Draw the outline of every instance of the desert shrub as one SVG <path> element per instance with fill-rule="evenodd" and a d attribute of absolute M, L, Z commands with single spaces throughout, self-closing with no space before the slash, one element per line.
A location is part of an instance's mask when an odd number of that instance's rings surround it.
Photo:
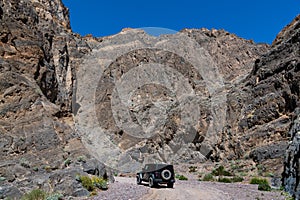
<path fill-rule="evenodd" d="M 64 162 L 64 166 L 66 167 L 70 165 L 72 162 L 73 161 L 69 158 L 67 158 Z"/>
<path fill-rule="evenodd" d="M 44 200 L 46 197 L 46 192 L 42 191 L 44 190 L 37 189 L 35 189 L 31 191 L 30 192 L 25 194 L 21 199 L 22 200 Z"/>
<path fill-rule="evenodd" d="M 228 183 L 231 183 L 231 179 L 229 178 L 223 177 L 225 178 L 220 178 L 219 177 L 218 182 Z"/>
<path fill-rule="evenodd" d="M 238 175 L 243 176 L 247 176 L 247 173 L 246 172 L 242 172 Z"/>
<path fill-rule="evenodd" d="M 86 161 L 86 157 L 84 156 L 79 156 L 78 158 L 77 156 L 77 161 L 80 162 L 84 162 L 85 163 Z"/>
<path fill-rule="evenodd" d="M 219 167 L 215 169 L 212 171 L 212 175 L 219 176 L 231 176 L 231 173 L 225 170 L 224 166 L 219 166 Z"/>
<path fill-rule="evenodd" d="M 258 190 L 266 191 L 270 191 L 271 189 L 271 187 L 268 182 L 267 179 L 258 178 L 254 177 L 256 178 L 252 178 L 250 181 L 250 184 L 258 184 Z"/>
<path fill-rule="evenodd" d="M 267 180 L 265 179 L 255 177 L 250 180 L 250 184 L 269 184 Z"/>
<path fill-rule="evenodd" d="M 266 176 L 270 177 L 274 177 L 274 173 L 270 172 L 269 172 L 265 174 L 267 175 Z"/>
<path fill-rule="evenodd" d="M 285 200 L 295 200 L 295 198 L 287 192 L 284 191 L 280 193 L 284 196 L 285 196 Z"/>
<path fill-rule="evenodd" d="M 97 188 L 104 190 L 108 189 L 108 187 L 107 180 L 104 179 L 96 176 L 92 176 L 91 178 L 88 176 L 81 176 L 77 175 L 75 178 L 80 181 L 83 187 L 87 189 L 87 190 L 91 192 L 95 190 Z"/>
<path fill-rule="evenodd" d="M 231 182 L 241 182 L 245 179 L 244 178 L 237 176 L 233 176 L 235 177 L 231 178 Z"/>
<path fill-rule="evenodd" d="M 176 175 L 176 178 L 179 180 L 188 180 L 188 178 L 183 175 Z"/>
<path fill-rule="evenodd" d="M 210 172 L 209 174 L 205 174 L 204 178 L 203 176 L 203 181 L 214 181 L 214 178 L 212 174 Z"/>
<path fill-rule="evenodd" d="M 265 191 L 271 191 L 271 186 L 267 183 L 260 183 L 258 186 L 258 190 Z"/>
<path fill-rule="evenodd" d="M 104 190 L 108 189 L 107 180 L 104 179 L 96 176 L 93 176 L 91 179 L 94 186 L 100 189 Z"/>
<path fill-rule="evenodd" d="M 49 194 L 46 199 L 47 200 L 59 200 L 63 199 L 63 195 L 59 193 L 55 193 L 53 194 Z"/>
<path fill-rule="evenodd" d="M 264 166 L 259 164 L 258 166 L 257 164 L 257 169 L 258 175 L 262 176 L 263 175 L 263 171 L 264 173 L 266 169 Z"/>
<path fill-rule="evenodd" d="M 88 191 L 92 191 L 96 188 L 95 187 L 90 177 L 86 176 L 80 176 L 80 181 L 83 187 L 87 189 Z"/>
<path fill-rule="evenodd" d="M 228 183 L 241 182 L 244 180 L 242 177 L 235 176 L 231 178 L 225 177 L 220 177 L 218 180 L 218 182 Z"/>
<path fill-rule="evenodd" d="M 37 172 L 39 170 L 37 166 L 35 166 L 34 168 L 33 166 L 33 171 Z"/>

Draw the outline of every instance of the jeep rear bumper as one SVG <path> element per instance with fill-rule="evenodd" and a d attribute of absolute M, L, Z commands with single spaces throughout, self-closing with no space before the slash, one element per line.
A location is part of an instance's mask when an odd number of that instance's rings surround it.
<path fill-rule="evenodd" d="M 154 179 L 154 182 L 159 183 L 165 184 L 170 183 L 175 183 L 175 179 L 168 180 L 168 181 L 161 179 Z"/>

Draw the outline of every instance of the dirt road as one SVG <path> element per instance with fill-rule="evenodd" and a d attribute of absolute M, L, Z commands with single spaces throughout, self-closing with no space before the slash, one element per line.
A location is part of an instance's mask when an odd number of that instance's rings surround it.
<path fill-rule="evenodd" d="M 205 187 L 205 188 L 199 184 L 192 184 L 188 185 L 181 182 L 180 182 L 176 184 L 173 189 L 165 188 L 154 189 L 150 189 L 150 190 L 149 194 L 144 197 L 145 200 L 151 200 L 155 199 L 160 200 L 184 200 L 196 199 L 201 200 L 199 199 L 208 200 L 230 199 L 228 194 L 227 194 L 220 190 L 213 188 Z"/>
<path fill-rule="evenodd" d="M 213 182 L 202 182 L 194 180 L 190 181 L 176 181 L 173 189 L 162 186 L 158 188 L 149 188 L 147 183 L 138 186 L 135 182 L 135 178 L 116 177 L 116 182 L 111 185 L 109 190 L 104 192 L 100 192 L 98 196 L 92 199 L 99 200 L 159 200 L 242 200 L 253 200 L 257 199 L 264 200 L 284 200 L 285 198 L 280 191 L 265 192 L 257 190 L 257 185 L 243 184 L 233 184 Z"/>

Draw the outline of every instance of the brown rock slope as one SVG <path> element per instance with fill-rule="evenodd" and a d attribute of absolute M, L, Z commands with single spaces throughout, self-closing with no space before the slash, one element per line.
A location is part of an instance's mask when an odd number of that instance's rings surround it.
<path fill-rule="evenodd" d="M 292 194 L 298 189 L 299 177 L 293 185 L 293 177 L 298 177 L 299 166 L 297 162 L 299 151 L 293 153 L 294 147 L 299 150 L 295 130 L 298 126 L 291 128 L 299 102 L 299 17 L 278 35 L 270 50 L 268 45 L 253 43 L 221 30 L 183 30 L 175 35 L 155 38 L 136 30 L 126 30 L 114 36 L 96 39 L 89 37 L 83 38 L 71 32 L 68 11 L 59 0 L 13 1 L 5 0 L 0 3 L 0 151 L 1 158 L 0 169 L 0 198 L 11 197 L 20 197 L 23 193 L 38 187 L 50 192 L 60 192 L 66 196 L 82 196 L 90 194 L 75 179 L 75 174 L 99 173 L 103 175 L 106 170 L 102 163 L 108 158 L 114 163 L 122 165 L 126 171 L 134 171 L 140 167 L 141 162 L 147 162 L 147 158 L 154 155 L 154 159 L 159 161 L 188 162 L 204 161 L 208 158 L 217 161 L 224 161 L 242 159 L 263 166 L 264 172 L 275 172 L 279 176 L 283 169 L 283 160 L 290 136 L 294 137 L 286 160 L 285 173 L 287 188 Z M 196 98 L 191 102 L 202 109 L 196 124 L 185 129 L 180 125 L 184 119 L 179 103 L 186 106 L 190 105 L 189 98 L 176 98 L 177 93 L 189 90 Z M 153 74 L 149 80 L 158 80 L 160 84 L 148 83 L 136 89 L 135 74 L 141 68 Z M 129 110 L 115 96 L 126 97 L 130 88 L 134 91 L 130 97 L 132 105 L 126 105 Z M 154 137 L 138 137 L 142 128 L 151 134 L 155 133 Z M 95 123 L 89 124 L 95 108 L 98 109 Z M 221 114 L 227 117 L 218 124 L 218 118 Z M 183 113 L 187 116 L 193 116 L 194 109 L 190 108 L 191 112 Z M 108 143 L 120 149 L 106 149 Z M 182 85 L 172 81 L 181 78 Z M 165 74 L 171 74 L 175 79 L 166 78 Z M 121 113 L 129 114 L 124 117 L 116 118 Z M 110 61 L 109 67 L 101 64 Z M 96 72 L 104 72 L 100 78 Z M 105 140 L 104 146 L 96 146 Z M 196 65 L 187 59 L 196 60 Z M 166 43 L 171 49 L 163 48 Z M 84 84 L 91 90 L 85 91 Z M 168 65 L 170 68 L 156 67 Z M 105 135 L 99 136 L 98 130 Z M 224 113 L 216 112 L 225 109 Z M 178 103 L 180 99 L 186 100 Z M 121 49 L 131 50 L 126 52 Z"/>
<path fill-rule="evenodd" d="M 255 61 L 254 67 L 249 76 L 233 87 L 228 95 L 228 105 L 227 122 L 228 126 L 224 131 L 222 137 L 217 146 L 215 159 L 238 159 L 249 158 L 255 161 L 264 174 L 272 172 L 277 176 L 281 175 L 285 153 L 292 135 L 288 133 L 296 113 L 295 110 L 299 108 L 300 84 L 300 74 L 299 35 L 300 31 L 299 26 L 300 22 L 298 17 L 280 33 L 272 45 L 270 51 Z M 290 160 L 293 155 L 289 154 Z M 291 162 L 285 164 L 291 165 Z M 298 171 L 300 167 L 296 167 Z M 290 168 L 296 169 L 290 166 Z"/>
<path fill-rule="evenodd" d="M 54 190 L 66 195 L 80 196 L 89 194 L 75 179 L 75 174 L 86 174 L 84 170 L 96 168 L 98 164 L 90 157 L 73 128 L 73 121 L 71 113 L 71 99 L 74 85 L 77 62 L 85 53 L 90 51 L 89 45 L 82 39 L 71 33 L 68 11 L 62 4 L 60 0 L 50 1 L 11 1 L 5 0 L 0 2 L 0 138 L 0 153 L 1 157 L 0 172 L 2 179 L 0 183 L 0 199 L 7 196 L 17 198 L 23 193 L 39 187 L 50 192 Z M 84 158 L 85 162 L 79 162 L 77 157 Z"/>
<path fill-rule="evenodd" d="M 116 35 L 104 38 L 83 61 L 77 76 L 76 106 L 79 110 L 75 114 L 77 128 L 85 139 L 85 143 L 97 158 L 124 171 L 137 171 L 143 163 L 150 162 L 189 163 L 206 161 L 212 153 L 217 137 L 220 137 L 226 114 L 226 95 L 233 84 L 248 75 L 252 68 L 252 63 L 260 56 L 267 51 L 268 46 L 263 44 L 255 44 L 222 30 L 185 30 L 173 35 L 157 37 L 152 37 L 139 30 L 127 30 Z"/>

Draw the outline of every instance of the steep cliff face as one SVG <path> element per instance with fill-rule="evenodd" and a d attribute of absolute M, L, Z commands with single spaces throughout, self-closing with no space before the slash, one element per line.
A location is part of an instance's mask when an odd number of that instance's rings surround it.
<path fill-rule="evenodd" d="M 291 193 L 297 194 L 299 164 L 297 131 L 296 109 L 299 105 L 299 58 L 299 16 L 278 35 L 271 48 L 267 45 L 253 43 L 222 30 L 183 30 L 175 35 L 156 37 L 150 36 L 140 30 L 125 30 L 116 35 L 102 38 L 82 37 L 71 32 L 68 11 L 59 0 L 35 0 L 15 1 L 3 0 L 0 4 L 0 154 L 2 160 L 0 166 L 0 198 L 9 197 L 17 197 L 33 188 L 39 187 L 50 192 L 55 191 L 60 192 L 67 196 L 83 196 L 89 194 L 74 178 L 76 174 L 96 173 L 105 174 L 107 169 L 102 163 L 119 170 L 132 172 L 138 169 L 142 163 L 153 161 L 180 163 L 204 162 L 208 159 L 227 162 L 228 160 L 241 159 L 264 166 L 266 171 L 276 171 L 277 175 L 282 172 L 284 155 L 287 146 L 288 152 L 285 164 L 284 182 Z M 290 137 L 294 138 L 289 146 Z"/>
<path fill-rule="evenodd" d="M 291 124 L 288 135 L 290 139 L 287 150 L 285 155 L 284 166 L 284 170 L 282 176 L 282 180 L 286 191 L 293 195 L 294 199 L 300 199 L 300 136 L 299 138 L 300 130 L 300 109 L 299 111 L 300 103 L 300 67 L 299 58 L 300 54 L 299 50 L 300 36 L 300 16 L 297 16 L 294 20 L 279 33 L 277 37 L 273 43 L 273 46 L 277 46 L 280 48 L 287 48 L 287 52 L 294 57 L 293 64 L 293 70 L 290 71 L 289 76 L 289 85 L 290 91 L 285 99 L 286 99 L 286 106 L 291 112 Z M 286 44 L 286 46 L 282 45 Z"/>
<path fill-rule="evenodd" d="M 0 198 L 7 196 L 18 198 L 21 194 L 38 186 L 49 191 L 53 190 L 61 191 L 66 195 L 80 196 L 89 194 L 74 178 L 76 173 L 83 173 L 83 163 L 77 161 L 77 157 L 84 156 L 87 162 L 96 164 L 89 155 L 73 127 L 73 120 L 71 114 L 71 99 L 74 88 L 76 67 L 79 60 L 84 54 L 90 51 L 90 47 L 85 40 L 71 33 L 69 20 L 68 11 L 62 4 L 60 0 L 50 1 L 4 1 L 0 3 L 0 88 L 0 138 L 1 156 L 0 175 L 6 181 L 1 181 Z M 70 166 L 64 165 L 64 160 L 71 160 Z"/>
<path fill-rule="evenodd" d="M 264 55 L 255 61 L 253 69 L 247 78 L 243 79 L 240 84 L 233 87 L 227 98 L 228 102 L 228 108 L 227 121 L 229 126 L 223 135 L 223 139 L 219 143 L 216 158 L 230 158 L 234 159 L 245 158 L 250 158 L 260 165 L 264 166 L 264 172 L 273 171 L 279 176 L 283 169 L 283 162 L 286 149 L 290 140 L 290 135 L 288 134 L 296 108 L 299 107 L 300 76 L 299 71 L 300 67 L 299 58 L 299 17 L 298 17 L 280 33 L 274 42 L 269 52 Z"/>
<path fill-rule="evenodd" d="M 76 103 L 78 110 L 75 114 L 76 125 L 87 145 L 98 159 L 125 171 L 137 171 L 143 163 L 150 162 L 189 163 L 206 161 L 213 152 L 214 145 L 221 132 L 226 119 L 226 94 L 233 83 L 237 82 L 251 71 L 254 60 L 267 51 L 268 46 L 255 44 L 224 31 L 201 29 L 203 30 L 185 30 L 174 35 L 155 37 L 150 36 L 139 30 L 125 30 L 119 34 L 105 38 L 95 47 L 91 53 L 84 58 L 77 76 L 77 87 Z M 113 156 L 107 157 L 108 152 Z"/>
<path fill-rule="evenodd" d="M 296 115 L 294 116 L 292 125 L 290 130 L 289 135 L 291 138 L 285 157 L 284 167 L 283 178 L 283 185 L 285 186 L 285 190 L 291 194 L 292 194 L 295 199 L 299 199 L 300 197 L 300 144 L 300 112 L 299 108 L 298 108 L 295 113 Z"/>

